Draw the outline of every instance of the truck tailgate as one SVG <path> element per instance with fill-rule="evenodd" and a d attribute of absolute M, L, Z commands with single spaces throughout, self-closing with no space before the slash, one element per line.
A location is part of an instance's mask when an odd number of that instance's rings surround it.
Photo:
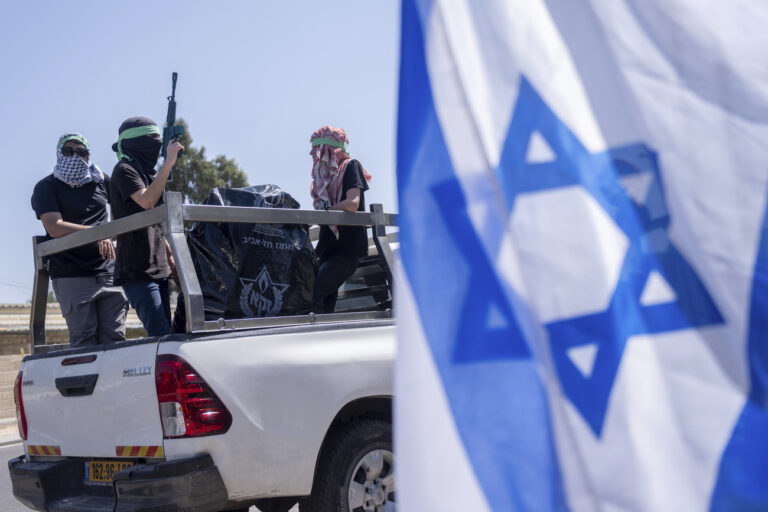
<path fill-rule="evenodd" d="M 157 342 L 129 343 L 108 349 L 28 358 L 22 365 L 22 395 L 28 427 L 28 437 L 24 445 L 29 455 L 54 454 L 58 450 L 62 456 L 102 457 L 162 457 L 163 433 L 158 407 L 154 376 Z"/>

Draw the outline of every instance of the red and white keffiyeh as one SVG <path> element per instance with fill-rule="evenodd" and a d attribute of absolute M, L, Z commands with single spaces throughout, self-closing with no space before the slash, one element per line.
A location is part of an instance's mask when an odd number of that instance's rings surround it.
<path fill-rule="evenodd" d="M 346 146 L 349 142 L 348 138 L 344 129 L 331 126 L 323 126 L 312 134 L 310 141 L 312 145 L 310 153 L 313 159 L 312 176 L 312 182 L 310 190 L 314 208 L 320 210 L 325 210 L 341 201 L 344 173 L 351 158 L 346 150 Z M 329 225 L 334 234 L 338 239 L 338 227 Z M 371 177 L 367 170 L 363 169 L 366 180 L 370 181 Z"/>

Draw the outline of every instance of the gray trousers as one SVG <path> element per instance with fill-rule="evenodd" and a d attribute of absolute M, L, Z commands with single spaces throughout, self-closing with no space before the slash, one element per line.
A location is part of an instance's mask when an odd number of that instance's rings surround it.
<path fill-rule="evenodd" d="M 128 302 L 121 286 L 113 286 L 112 276 L 97 276 L 95 277 L 73 277 L 52 279 L 53 290 L 58 300 L 68 328 L 71 346 L 106 344 L 125 340 L 125 321 L 128 308 Z"/>

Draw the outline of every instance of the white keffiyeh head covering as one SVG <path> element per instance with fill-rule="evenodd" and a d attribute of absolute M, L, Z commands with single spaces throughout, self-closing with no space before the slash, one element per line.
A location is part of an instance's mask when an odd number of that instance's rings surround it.
<path fill-rule="evenodd" d="M 65 157 L 62 152 L 62 147 L 67 141 L 74 140 L 83 144 L 86 148 L 91 149 L 85 137 L 77 133 L 68 133 L 61 136 L 57 145 L 57 163 L 54 168 L 53 173 L 54 177 L 64 182 L 73 187 L 79 187 L 91 182 L 100 183 L 104 181 L 104 176 L 101 170 L 94 163 L 90 162 L 75 154 L 71 156 Z"/>

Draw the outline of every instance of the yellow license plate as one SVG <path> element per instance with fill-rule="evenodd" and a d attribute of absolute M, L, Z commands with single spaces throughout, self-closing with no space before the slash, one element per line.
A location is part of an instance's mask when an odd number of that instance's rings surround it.
<path fill-rule="evenodd" d="M 85 481 L 92 482 L 111 483 L 113 475 L 118 472 L 130 467 L 134 465 L 134 462 L 124 461 L 88 461 L 85 465 Z"/>

